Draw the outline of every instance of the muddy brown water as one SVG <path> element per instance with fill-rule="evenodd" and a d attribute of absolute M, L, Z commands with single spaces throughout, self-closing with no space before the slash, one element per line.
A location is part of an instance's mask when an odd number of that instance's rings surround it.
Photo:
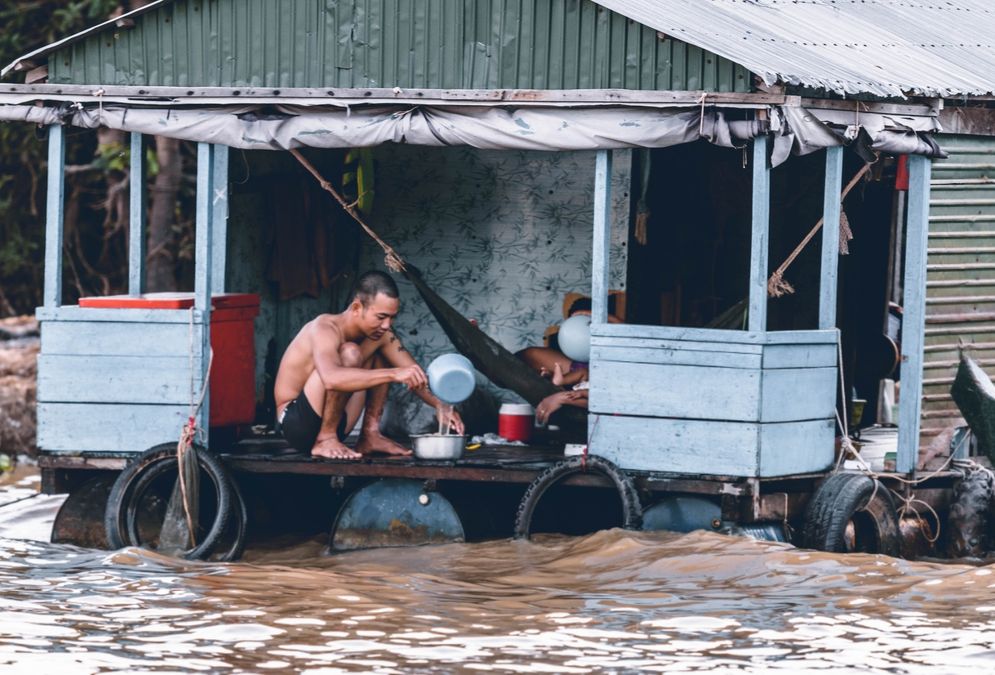
<path fill-rule="evenodd" d="M 582 537 L 547 536 L 533 542 L 499 541 L 323 555 L 321 540 L 248 551 L 244 561 L 231 565 L 182 562 L 132 548 L 108 553 L 43 542 L 60 499 L 41 497 L 10 503 L 36 490 L 36 476 L 8 478 L 0 494 L 0 566 L 0 673 L 190 672 L 528 672 L 755 672 L 779 669 L 791 672 L 990 672 L 995 664 L 995 576 L 989 567 L 912 562 L 871 555 L 830 555 L 796 549 L 788 545 L 710 534 L 635 533 L 613 530 Z"/>

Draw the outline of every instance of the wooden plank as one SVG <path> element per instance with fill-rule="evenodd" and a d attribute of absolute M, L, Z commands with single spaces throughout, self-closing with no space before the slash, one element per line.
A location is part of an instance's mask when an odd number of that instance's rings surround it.
<path fill-rule="evenodd" d="M 826 150 L 823 215 L 821 273 L 820 286 L 819 321 L 818 325 L 820 329 L 836 328 L 837 281 L 839 252 L 840 220 L 841 205 L 839 196 L 841 191 L 843 146 L 830 146 Z"/>
<path fill-rule="evenodd" d="M 129 204 L 129 280 L 128 291 L 130 295 L 140 295 L 145 292 L 146 245 L 147 241 L 145 227 L 146 223 L 145 166 L 142 133 L 131 133 Z"/>
<path fill-rule="evenodd" d="M 768 345 L 763 348 L 763 361 L 762 365 L 764 369 L 836 367 L 837 361 L 837 351 L 835 345 L 819 344 L 798 344 L 796 345 Z"/>
<path fill-rule="evenodd" d="M 703 94 L 707 96 L 707 105 L 754 105 L 760 107 L 783 104 L 788 100 L 799 100 L 782 94 L 664 90 L 590 89 L 537 90 L 533 89 L 446 89 L 346 88 L 307 88 L 136 86 L 104 85 L 101 97 L 94 96 L 94 87 L 89 85 L 43 84 L 23 84 L 5 83 L 0 89 L 0 101 L 11 99 L 20 102 L 36 99 L 43 100 L 101 101 L 105 104 L 119 98 L 121 102 L 170 105 L 176 100 L 204 98 L 231 98 L 243 104 L 257 99 L 284 104 L 289 99 L 319 98 L 328 105 L 385 100 L 422 105 L 430 101 L 466 102 L 470 101 L 509 102 L 521 105 L 552 102 L 575 102 L 589 105 L 598 103 L 616 106 L 626 103 L 700 104 Z M 865 105 L 872 111 L 877 103 L 868 101 Z"/>
<path fill-rule="evenodd" d="M 200 142 L 197 147 L 198 151 L 197 160 L 196 222 L 195 241 L 195 288 L 194 292 L 195 306 L 207 316 L 210 310 L 212 271 L 212 257 L 214 240 L 212 231 L 214 211 L 212 205 L 214 183 L 213 179 L 214 165 L 214 146 L 208 143 Z"/>
<path fill-rule="evenodd" d="M 629 363 L 601 363 L 596 361 L 591 363 L 589 410 L 599 413 L 677 418 L 746 421 L 758 421 L 760 412 L 760 371 L 734 368 L 705 368 L 694 366 L 637 364 Z"/>
<path fill-rule="evenodd" d="M 768 265 L 769 243 L 770 179 L 767 152 L 767 136 L 761 135 L 754 139 L 752 162 L 753 187 L 752 192 L 752 213 L 751 258 L 749 292 L 749 306 L 748 327 L 750 331 L 762 331 L 766 330 Z"/>
<path fill-rule="evenodd" d="M 156 444 L 167 442 L 176 442 L 189 413 L 188 406 L 69 403 L 38 403 L 38 446 L 45 451 L 92 451 L 141 452 Z"/>
<path fill-rule="evenodd" d="M 712 367 L 760 369 L 762 357 L 758 354 L 749 354 L 721 351 L 654 347 L 656 348 L 621 346 L 592 346 L 591 361 L 606 362 L 606 367 L 610 367 L 610 362 L 680 365 L 703 367 Z"/>
<path fill-rule="evenodd" d="M 607 294 L 609 285 L 610 263 L 611 194 L 612 152 L 608 150 L 599 150 L 596 155 L 595 170 L 593 238 L 592 267 L 592 324 L 607 324 Z"/>
<path fill-rule="evenodd" d="M 835 367 L 828 368 L 808 368 L 765 370 L 762 375 L 760 422 L 782 422 L 832 418 L 834 415 L 837 386 L 837 371 Z"/>
<path fill-rule="evenodd" d="M 136 323 L 168 324 L 170 323 L 187 324 L 191 323 L 191 315 L 194 324 L 202 324 L 205 320 L 200 312 L 186 309 L 124 309 L 116 308 L 108 309 L 79 307 L 74 305 L 55 308 L 42 307 L 36 311 L 36 316 L 39 321 L 50 322 L 106 322 L 121 323 L 125 322 Z"/>
<path fill-rule="evenodd" d="M 624 324 L 592 324 L 591 332 L 592 338 L 611 337 L 622 337 L 669 340 L 687 340 L 733 344 L 836 344 L 836 330 L 811 330 L 760 332 L 729 330 Z"/>
<path fill-rule="evenodd" d="M 754 476 L 758 473 L 759 425 L 755 423 L 682 420 L 592 414 L 589 418 L 589 452 L 605 458 L 624 469 L 695 474 L 719 474 L 731 476 Z"/>
<path fill-rule="evenodd" d="M 925 157 L 913 155 L 908 159 L 909 175 L 908 206 L 906 232 L 906 253 L 903 301 L 902 353 L 901 372 L 902 391 L 899 406 L 899 432 L 896 467 L 897 471 L 903 473 L 913 472 L 918 459 L 922 384 L 922 372 L 925 323 L 925 283 L 926 277 L 931 161 Z"/>
<path fill-rule="evenodd" d="M 615 347 L 681 350 L 685 349 L 690 350 L 720 352 L 737 354 L 754 355 L 761 355 L 764 349 L 763 345 L 728 342 L 714 342 L 686 340 L 670 340 L 648 337 L 624 337 L 592 336 L 591 342 L 593 347 Z"/>
<path fill-rule="evenodd" d="M 194 323 L 191 334 L 190 324 L 147 324 L 131 322 L 77 322 L 43 322 L 41 334 L 41 353 L 48 355 L 91 355 L 160 357 L 165 356 L 189 358 L 192 344 L 200 345 L 202 326 Z"/>
<path fill-rule="evenodd" d="M 760 424 L 760 459 L 759 476 L 764 477 L 784 476 L 793 474 L 824 471 L 830 468 L 834 462 L 835 442 L 835 419 L 823 419 L 781 424 Z"/>
<path fill-rule="evenodd" d="M 229 205 L 229 147 L 222 145 L 214 145 L 213 176 L 213 194 L 211 198 L 212 218 L 211 230 L 212 234 L 211 288 L 214 295 L 226 292 L 226 276 L 227 240 Z"/>
<path fill-rule="evenodd" d="M 156 356 L 61 355 L 42 353 L 38 358 L 38 402 L 108 403 L 135 403 L 189 405 L 191 398 L 191 387 L 198 392 L 200 385 L 200 358 L 193 360 L 194 379 L 191 383 L 191 360 L 184 356 Z"/>
<path fill-rule="evenodd" d="M 211 350 L 210 339 L 210 324 L 214 253 L 214 240 L 213 223 L 214 211 L 212 203 L 214 193 L 215 145 L 199 142 L 198 147 L 196 210 L 196 230 L 195 234 L 196 246 L 194 280 L 194 296 L 195 308 L 201 312 L 205 322 L 205 329 L 202 333 L 198 353 L 205 355 L 202 364 L 202 381 L 207 381 Z M 205 391 L 203 395 L 203 401 L 197 416 L 197 424 L 200 429 L 209 429 L 209 393 Z"/>
<path fill-rule="evenodd" d="M 64 179 L 65 149 L 64 129 L 60 124 L 52 124 L 49 128 L 46 211 L 45 262 L 43 298 L 45 308 L 55 308 L 62 304 L 62 268 L 64 201 L 65 183 Z"/>

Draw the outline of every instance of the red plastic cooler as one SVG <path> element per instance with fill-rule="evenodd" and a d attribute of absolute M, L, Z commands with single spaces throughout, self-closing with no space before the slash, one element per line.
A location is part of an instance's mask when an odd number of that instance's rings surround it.
<path fill-rule="evenodd" d="M 258 294 L 215 294 L 212 298 L 211 327 L 211 345 L 214 353 L 210 377 L 210 424 L 215 427 L 250 424 L 255 420 L 255 377 L 254 318 L 258 315 L 260 300 Z M 79 307 L 134 309 L 188 309 L 194 305 L 193 293 L 149 293 L 139 296 L 122 295 L 80 298 Z"/>

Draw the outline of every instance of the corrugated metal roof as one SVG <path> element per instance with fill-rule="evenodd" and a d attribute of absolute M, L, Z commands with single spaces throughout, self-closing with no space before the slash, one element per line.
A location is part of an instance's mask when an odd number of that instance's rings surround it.
<path fill-rule="evenodd" d="M 4 77 L 13 70 L 22 70 L 26 64 L 32 63 L 34 59 L 47 58 L 48 54 L 80 41 L 91 35 L 107 29 L 113 29 L 140 15 L 151 11 L 166 3 L 172 2 L 174 0 L 154 0 L 146 5 L 62 39 L 37 49 L 18 58 L 0 70 L 0 77 Z"/>
<path fill-rule="evenodd" d="M 366 0 L 333 3 L 326 0 L 188 0 L 167 4 L 136 19 L 129 30 L 106 30 L 48 54 L 48 83 L 55 84 L 139 86 L 312 88 L 493 89 L 568 90 L 586 89 L 750 91 L 753 80 L 748 70 L 698 47 L 673 39 L 661 39 L 655 30 L 586 0 L 407 0 L 400 3 Z"/>
<path fill-rule="evenodd" d="M 922 95 L 927 96 L 987 95 L 995 92 L 995 3 L 988 0 L 595 0 L 598 4 L 680 40 L 703 47 L 750 69 L 771 85 L 778 81 L 848 94 L 867 93 L 882 96 Z"/>

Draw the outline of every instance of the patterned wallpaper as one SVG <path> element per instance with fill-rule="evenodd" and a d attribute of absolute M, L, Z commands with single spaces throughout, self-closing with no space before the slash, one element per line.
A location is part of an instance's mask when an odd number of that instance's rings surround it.
<path fill-rule="evenodd" d="M 562 302 L 566 292 L 590 292 L 593 214 L 594 151 L 560 153 L 485 151 L 463 148 L 434 148 L 388 145 L 376 149 L 376 195 L 371 224 L 381 237 L 420 269 L 429 285 L 468 318 L 477 319 L 481 328 L 511 351 L 541 343 L 545 328 L 562 320 Z M 396 327 L 409 350 L 423 366 L 453 347 L 412 285 L 398 275 L 402 304 Z M 629 204 L 631 152 L 614 152 L 612 184 L 612 288 L 624 288 Z M 383 254 L 372 241 L 362 249 L 360 269 L 384 269 Z M 514 400 L 513 393 L 501 393 L 501 399 Z"/>

